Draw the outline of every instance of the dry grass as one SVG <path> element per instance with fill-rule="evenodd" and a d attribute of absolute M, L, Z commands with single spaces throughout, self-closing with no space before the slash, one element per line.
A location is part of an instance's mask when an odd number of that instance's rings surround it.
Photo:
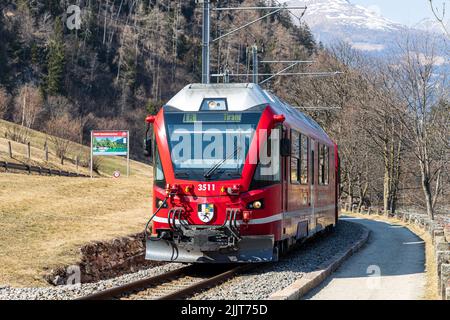
<path fill-rule="evenodd" d="M 55 147 L 49 136 L 44 133 L 30 129 L 29 140 L 31 144 L 31 161 L 28 161 L 27 154 L 27 145 L 11 141 L 13 152 L 13 158 L 9 157 L 8 139 L 5 138 L 6 133 L 14 127 L 18 127 L 18 125 L 11 122 L 5 121 L 0 119 L 0 161 L 5 161 L 15 163 L 29 164 L 48 168 L 76 172 L 75 160 L 78 155 L 81 161 L 89 164 L 89 147 L 77 143 L 73 143 L 67 155 L 67 159 L 62 166 L 56 155 Z M 101 157 L 100 171 L 102 175 L 111 176 L 114 171 L 119 170 L 124 176 L 126 173 L 126 160 L 122 157 Z M 139 162 L 131 161 L 131 176 L 148 175 L 148 166 Z M 89 174 L 89 167 L 78 166 L 78 172 L 84 174 Z M 45 155 L 44 146 L 47 141 L 49 149 L 49 161 L 45 162 Z"/>
<path fill-rule="evenodd" d="M 384 216 L 378 215 L 365 215 L 343 211 L 343 214 L 360 218 L 367 219 L 376 220 L 390 223 L 394 223 L 405 227 L 422 239 L 425 243 L 425 256 L 426 262 L 425 266 L 426 276 L 426 285 L 425 292 L 422 299 L 427 300 L 440 300 L 438 295 L 437 288 L 437 277 L 434 248 L 431 237 L 428 232 L 421 228 L 417 226 L 406 223 L 401 220 L 394 218 L 388 218 Z"/>
<path fill-rule="evenodd" d="M 0 284 L 7 284 L 15 286 L 26 286 L 47 285 L 41 276 L 50 268 L 73 263 L 78 260 L 78 249 L 81 245 L 93 240 L 100 240 L 142 231 L 152 205 L 150 199 L 151 187 L 150 167 L 147 167 L 146 174 L 127 179 L 97 178 L 98 179 L 77 178 L 45 177 L 0 173 Z"/>
<path fill-rule="evenodd" d="M 126 162 L 123 157 L 102 158 L 101 173 L 103 177 L 111 175 L 113 171 L 120 170 L 124 177 L 119 179 L 105 178 L 88 179 L 82 178 L 42 177 L 35 175 L 0 173 L 0 283 L 16 286 L 46 285 L 42 277 L 48 269 L 76 262 L 79 257 L 78 247 L 90 241 L 108 239 L 133 233 L 143 230 L 151 205 L 150 197 L 151 189 L 151 167 L 139 162 L 131 161 L 131 178 L 125 178 Z M 27 145 L 12 142 L 14 159 L 9 158 L 8 141 L 5 137 L 5 133 L 16 125 L 0 119 L 0 161 L 24 163 L 75 172 L 77 166 L 68 159 L 63 167 L 55 155 L 55 148 L 47 135 L 31 129 L 29 137 L 32 146 L 30 163 L 27 158 Z M 68 155 L 73 160 L 79 154 L 84 155 L 84 161 L 88 160 L 89 147 L 74 143 Z M 48 164 L 45 160 L 44 145 L 47 140 L 49 147 L 50 155 Z M 79 172 L 87 174 L 90 169 L 79 167 Z"/>

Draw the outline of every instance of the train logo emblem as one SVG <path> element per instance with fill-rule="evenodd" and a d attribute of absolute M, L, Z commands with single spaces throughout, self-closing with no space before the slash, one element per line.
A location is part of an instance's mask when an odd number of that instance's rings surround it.
<path fill-rule="evenodd" d="M 214 205 L 212 204 L 199 204 L 198 207 L 198 216 L 201 221 L 205 223 L 208 223 L 213 219 L 214 215 Z"/>

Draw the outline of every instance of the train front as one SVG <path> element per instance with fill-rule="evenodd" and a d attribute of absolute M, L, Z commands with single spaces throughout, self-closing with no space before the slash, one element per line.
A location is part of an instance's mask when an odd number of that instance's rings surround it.
<path fill-rule="evenodd" d="M 146 119 L 153 124 L 152 154 L 154 161 L 154 183 L 153 198 L 155 211 L 151 236 L 147 237 L 146 260 L 206 263 L 221 263 L 262 262 L 278 260 L 274 244 L 282 226 L 277 213 L 281 212 L 280 195 L 280 165 L 277 159 L 277 141 L 270 141 L 283 117 L 275 115 L 263 97 L 262 92 L 251 92 L 261 89 L 244 87 L 239 98 L 239 87 L 234 90 L 204 90 L 200 84 L 198 88 L 187 87 L 184 94 L 180 93 L 171 104 L 164 106 L 156 116 Z"/>

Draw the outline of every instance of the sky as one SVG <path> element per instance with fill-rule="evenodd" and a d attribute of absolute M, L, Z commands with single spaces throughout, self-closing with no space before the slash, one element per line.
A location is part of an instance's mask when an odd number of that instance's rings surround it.
<path fill-rule="evenodd" d="M 431 11 L 428 0 L 350 0 L 350 2 L 356 4 L 371 8 L 374 11 L 378 12 L 383 16 L 395 22 L 401 23 L 406 25 L 411 26 L 426 18 L 434 17 Z M 448 0 L 435 0 L 437 6 L 438 4 L 440 10 L 442 7 L 442 3 Z"/>

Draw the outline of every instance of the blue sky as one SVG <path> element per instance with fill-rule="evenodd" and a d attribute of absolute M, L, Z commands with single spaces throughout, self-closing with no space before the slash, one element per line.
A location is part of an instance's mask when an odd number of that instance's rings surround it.
<path fill-rule="evenodd" d="M 372 7 L 375 11 L 380 11 L 381 15 L 395 22 L 398 22 L 410 26 L 415 24 L 424 18 L 433 17 L 428 0 L 350 0 L 350 2 L 368 7 Z M 442 4 L 442 0 L 436 0 L 436 4 Z"/>

